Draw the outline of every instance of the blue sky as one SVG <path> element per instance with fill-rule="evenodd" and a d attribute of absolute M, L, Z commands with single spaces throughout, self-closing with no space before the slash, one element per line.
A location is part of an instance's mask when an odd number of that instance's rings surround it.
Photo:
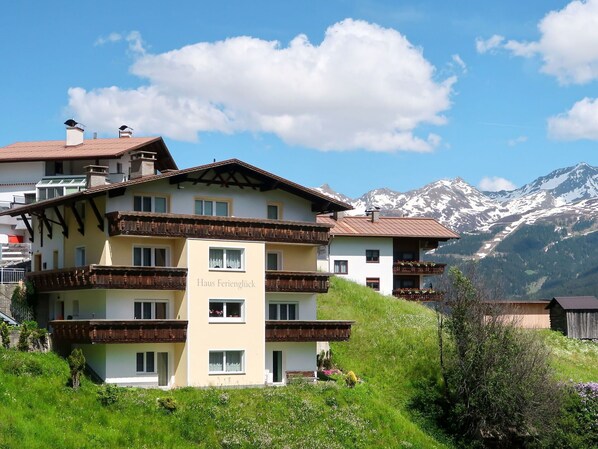
<path fill-rule="evenodd" d="M 598 0 L 585 2 L 547 1 L 540 2 L 338 1 L 320 2 L 241 1 L 215 2 L 178 1 L 176 5 L 158 1 L 46 2 L 23 1 L 0 5 L 0 147 L 17 141 L 63 139 L 65 119 L 73 117 L 101 137 L 115 136 L 117 127 L 126 122 L 139 135 L 163 135 L 180 168 L 235 157 L 311 187 L 326 183 L 353 198 L 380 186 L 406 192 L 438 179 L 460 177 L 473 185 L 491 189 L 522 185 L 555 169 L 583 161 L 598 166 L 598 91 Z"/>

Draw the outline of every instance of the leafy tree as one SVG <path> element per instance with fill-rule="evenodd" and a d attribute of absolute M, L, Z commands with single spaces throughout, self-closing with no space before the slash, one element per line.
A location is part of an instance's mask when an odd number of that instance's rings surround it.
<path fill-rule="evenodd" d="M 0 321 L 0 335 L 1 343 L 3 348 L 8 349 L 10 345 L 10 332 L 7 323 L 2 321 L 1 323 Z"/>
<path fill-rule="evenodd" d="M 490 292 L 476 284 L 455 267 L 449 271 L 449 284 L 438 322 L 441 370 L 444 382 L 444 415 L 441 422 L 452 432 L 482 447 L 521 447 L 540 435 L 557 419 L 560 407 L 560 387 L 553 379 L 548 362 L 548 353 L 542 342 L 532 333 L 517 328 L 514 323 L 506 321 L 495 307 L 489 305 Z"/>
<path fill-rule="evenodd" d="M 81 349 L 79 348 L 75 348 L 68 357 L 67 360 L 69 365 L 71 377 L 71 385 L 74 390 L 78 389 L 80 385 L 80 378 L 85 368 L 86 361 Z"/>

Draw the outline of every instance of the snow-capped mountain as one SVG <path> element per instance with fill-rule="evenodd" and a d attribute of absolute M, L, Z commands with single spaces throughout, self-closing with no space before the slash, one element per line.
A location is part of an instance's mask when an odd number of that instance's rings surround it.
<path fill-rule="evenodd" d="M 363 214 L 367 208 L 379 207 L 384 215 L 399 216 L 425 216 L 435 218 L 444 224 L 458 231 L 467 231 L 484 230 L 497 223 L 522 223 L 547 219 L 552 220 L 558 216 L 566 216 L 571 218 L 598 215 L 598 201 L 582 201 L 598 198 L 598 168 L 582 163 L 575 166 L 556 170 L 516 190 L 505 192 L 482 192 L 459 178 L 434 182 L 418 189 L 403 193 L 384 188 L 375 189 L 354 200 L 334 191 L 327 185 L 315 189 L 353 205 L 354 209 L 351 214 Z M 578 202 L 585 207 L 578 207 Z"/>

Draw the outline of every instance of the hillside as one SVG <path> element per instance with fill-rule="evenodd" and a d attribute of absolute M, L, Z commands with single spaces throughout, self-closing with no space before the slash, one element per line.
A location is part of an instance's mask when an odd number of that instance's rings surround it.
<path fill-rule="evenodd" d="M 434 312 L 420 305 L 381 296 L 366 288 L 333 277 L 330 292 L 319 297 L 319 319 L 357 319 L 351 341 L 332 344 L 334 359 L 343 370 L 354 370 L 363 381 L 354 390 L 332 382 L 315 385 L 296 385 L 283 388 L 221 389 L 199 389 L 185 388 L 172 391 L 125 389 L 107 390 L 85 379 L 78 393 L 67 387 L 68 369 L 66 362 L 53 354 L 26 354 L 0 348 L 0 448 L 36 448 L 49 447 L 72 448 L 138 447 L 151 448 L 377 448 L 434 448 L 453 447 L 450 442 L 409 412 L 408 404 L 420 379 L 437 379 L 436 319 Z M 546 330 L 545 337 L 555 349 L 555 368 L 560 378 L 581 381 L 598 380 L 598 345 L 574 342 Z M 172 413 L 159 406 L 157 398 L 174 398 L 178 409 Z M 103 406 L 99 400 L 99 392 L 109 402 L 113 397 L 114 403 Z"/>

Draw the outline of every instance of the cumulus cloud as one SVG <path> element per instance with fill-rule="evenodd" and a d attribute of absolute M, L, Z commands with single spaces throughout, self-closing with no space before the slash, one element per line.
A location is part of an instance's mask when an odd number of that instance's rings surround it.
<path fill-rule="evenodd" d="M 506 190 L 508 191 L 516 189 L 516 186 L 510 181 L 504 178 L 500 177 L 485 177 L 479 182 L 478 186 L 481 190 L 486 191 L 497 191 Z"/>
<path fill-rule="evenodd" d="M 482 54 L 486 53 L 491 52 L 491 53 L 502 47 L 503 43 L 505 39 L 502 35 L 494 35 L 493 36 L 485 40 L 481 38 L 476 38 L 475 45 L 476 43 L 476 49 L 478 53 Z"/>
<path fill-rule="evenodd" d="M 447 121 L 442 113 L 451 107 L 450 97 L 456 76 L 437 81 L 435 68 L 424 58 L 422 52 L 397 31 L 361 21 L 347 19 L 328 28 L 321 43 L 315 46 L 303 35 L 296 36 L 287 46 L 251 37 L 237 37 L 215 42 L 202 42 L 160 54 L 146 54 L 141 36 L 131 37 L 130 45 L 139 43 L 136 60 L 131 68 L 131 73 L 147 81 L 145 86 L 134 89 L 124 89 L 117 86 L 87 90 L 77 87 L 69 89 L 69 107 L 78 119 L 101 131 L 111 131 L 123 123 L 131 124 L 139 133 L 157 133 L 179 140 L 194 141 L 202 131 L 232 133 L 248 131 L 274 133 L 287 143 L 323 150 L 430 151 L 439 145 L 441 138 L 436 134 L 418 136 L 416 130 L 421 124 L 442 125 Z"/>
<path fill-rule="evenodd" d="M 527 42 L 522 42 L 511 40 L 504 44 L 505 48 L 517 56 L 528 57 L 538 55 L 542 58 L 543 64 L 541 69 L 544 73 L 554 76 L 563 84 L 582 84 L 598 79 L 598 0 L 588 0 L 586 1 L 573 1 L 560 10 L 550 12 L 539 22 L 538 27 L 541 35 L 539 41 Z"/>
<path fill-rule="evenodd" d="M 523 135 L 512 139 L 508 140 L 507 144 L 511 147 L 513 147 L 519 144 L 524 143 L 528 140 L 528 137 Z"/>
<path fill-rule="evenodd" d="M 548 118 L 548 129 L 550 137 L 561 140 L 576 140 L 581 139 L 598 140 L 598 99 L 592 99 L 587 97 L 575 103 L 567 112 Z"/>

